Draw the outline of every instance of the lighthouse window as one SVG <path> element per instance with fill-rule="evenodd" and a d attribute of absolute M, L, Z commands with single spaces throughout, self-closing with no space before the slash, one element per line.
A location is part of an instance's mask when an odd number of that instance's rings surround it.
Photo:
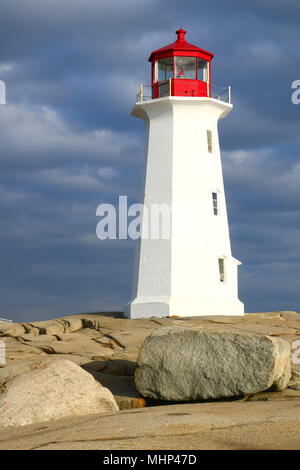
<path fill-rule="evenodd" d="M 225 265 L 224 260 L 223 258 L 219 258 L 219 270 L 220 282 L 225 282 Z"/>
<path fill-rule="evenodd" d="M 198 59 L 198 80 L 200 80 L 206 82 L 208 81 L 208 63 L 205 61 L 199 58 Z"/>
<path fill-rule="evenodd" d="M 211 130 L 207 130 L 207 135 L 208 151 L 209 153 L 213 153 L 213 145 L 212 132 Z"/>
<path fill-rule="evenodd" d="M 179 79 L 191 79 L 195 80 L 196 78 L 196 58 L 192 57 L 182 57 L 178 56 L 180 57 L 176 57 L 176 78 Z"/>
<path fill-rule="evenodd" d="M 215 192 L 212 193 L 213 209 L 214 215 L 218 215 L 219 214 L 218 201 L 218 194 Z"/>
<path fill-rule="evenodd" d="M 173 57 L 169 57 L 171 58 L 166 58 L 158 60 L 158 81 L 163 81 L 168 80 L 173 77 Z"/>

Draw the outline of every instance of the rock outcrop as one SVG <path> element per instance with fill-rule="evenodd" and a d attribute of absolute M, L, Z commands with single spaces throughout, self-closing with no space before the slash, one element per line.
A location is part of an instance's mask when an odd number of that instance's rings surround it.
<path fill-rule="evenodd" d="M 160 328 L 147 337 L 142 347 L 138 360 L 138 367 L 135 373 L 135 383 L 138 390 L 143 396 L 168 401 L 186 401 L 212 399 L 253 394 L 269 389 L 280 390 L 286 388 L 291 376 L 291 366 L 290 347 L 289 343 L 280 338 L 248 333 L 229 333 L 218 331 L 200 331 L 196 329 L 172 326 Z"/>
<path fill-rule="evenodd" d="M 94 378 L 112 392 L 120 408 L 126 408 L 135 407 L 147 402 L 136 389 L 134 382 L 134 373 L 140 349 L 145 339 L 154 331 L 163 326 L 177 326 L 186 327 L 208 332 L 215 331 L 227 333 L 245 333 L 282 338 L 291 344 L 300 338 L 300 314 L 293 312 L 282 311 L 253 314 L 247 314 L 243 317 L 217 316 L 182 318 L 155 318 L 131 320 L 124 318 L 122 314 L 117 312 L 111 313 L 83 314 L 59 318 L 47 321 L 16 323 L 0 323 L 0 340 L 5 343 L 6 353 L 6 364 L 0 364 L 0 370 L 19 364 L 49 358 L 67 359 L 80 366 L 89 373 L 94 374 Z M 290 383 L 294 390 L 289 389 L 291 393 L 300 394 L 295 383 L 295 377 Z M 273 395 L 266 391 L 264 400 L 273 400 Z M 275 396 L 281 397 L 287 391 L 279 393 Z"/>
<path fill-rule="evenodd" d="M 111 392 L 95 380 L 93 376 L 71 361 L 63 359 L 47 358 L 0 369 L 0 427 L 13 426 L 20 426 L 62 418 L 106 412 L 117 411 L 118 407 Z"/>
<path fill-rule="evenodd" d="M 292 376 L 286 389 L 279 391 L 270 390 L 284 388 L 289 372 L 287 341 L 293 349 L 300 336 L 300 315 L 294 312 L 281 311 L 246 315 L 242 317 L 218 316 L 128 320 L 118 312 L 74 315 L 42 322 L 0 324 L 0 340 L 5 343 L 5 363 L 0 365 L 0 426 L 14 425 L 0 430 L 0 449 L 178 449 L 298 449 L 300 428 L 300 366 L 292 360 Z M 151 407 L 146 407 L 152 401 L 142 397 L 134 385 L 136 363 L 145 339 L 155 331 L 163 327 L 180 327 L 181 332 L 188 328 L 197 334 L 204 333 L 212 339 L 217 332 L 215 349 L 211 340 L 205 351 L 210 364 L 216 351 L 220 359 L 216 364 L 216 375 L 204 370 L 201 386 L 214 384 L 229 389 L 231 393 L 243 393 L 242 397 L 207 403 L 185 403 Z M 198 347 L 196 340 L 185 341 L 181 347 L 177 339 L 173 346 L 170 374 L 164 364 L 168 335 L 163 335 L 159 341 L 161 363 L 156 356 L 157 351 L 148 355 L 149 364 L 160 364 L 160 368 L 147 372 L 153 381 L 148 388 L 153 391 L 163 379 L 167 387 L 176 389 L 171 381 L 172 373 L 184 391 L 188 388 L 198 391 L 200 363 L 195 363 L 195 351 Z M 121 409 L 127 409 L 126 413 L 116 413 L 116 405 L 102 386 L 109 388 Z M 231 335 L 236 341 L 220 341 L 224 335 Z M 269 390 L 252 393 L 254 389 L 270 386 Z M 234 380 L 235 373 L 239 373 L 239 381 Z M 34 423 L 25 427 L 19 424 Z M 191 374 L 197 365 L 197 373 Z M 257 380 L 259 387 L 253 387 Z"/>

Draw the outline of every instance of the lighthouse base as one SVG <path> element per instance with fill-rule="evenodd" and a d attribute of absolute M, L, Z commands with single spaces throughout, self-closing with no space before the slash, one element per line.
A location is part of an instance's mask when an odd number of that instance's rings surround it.
<path fill-rule="evenodd" d="M 159 317 L 161 318 L 170 316 L 170 308 L 168 302 L 162 300 L 156 299 L 145 301 L 145 299 L 140 301 L 136 299 L 136 300 L 130 303 L 125 306 L 125 311 L 124 313 L 126 317 L 131 318 L 144 318 Z"/>
<path fill-rule="evenodd" d="M 233 301 L 228 299 L 223 299 L 221 300 L 208 298 L 207 301 L 199 300 L 199 298 L 190 298 L 185 299 L 181 298 L 174 298 L 169 300 L 161 298 L 151 299 L 136 299 L 132 302 L 126 305 L 125 310 L 125 316 L 133 319 L 157 317 L 155 318 L 172 317 L 211 316 L 213 315 L 244 316 L 244 304 L 237 299 Z"/>

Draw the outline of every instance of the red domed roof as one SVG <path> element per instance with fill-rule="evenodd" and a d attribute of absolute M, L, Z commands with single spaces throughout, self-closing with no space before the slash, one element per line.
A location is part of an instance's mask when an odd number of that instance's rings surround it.
<path fill-rule="evenodd" d="M 151 62 L 160 58 L 177 55 L 185 56 L 193 56 L 200 57 L 210 62 L 215 55 L 190 43 L 185 40 L 186 31 L 181 28 L 176 31 L 177 37 L 176 41 L 162 48 L 156 50 L 151 53 L 149 60 Z"/>

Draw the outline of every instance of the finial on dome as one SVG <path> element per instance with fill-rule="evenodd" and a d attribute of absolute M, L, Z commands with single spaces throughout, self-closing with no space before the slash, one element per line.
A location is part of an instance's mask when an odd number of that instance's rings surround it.
<path fill-rule="evenodd" d="M 180 29 L 176 31 L 177 37 L 177 41 L 183 41 L 185 40 L 185 36 L 186 32 L 181 26 Z"/>

